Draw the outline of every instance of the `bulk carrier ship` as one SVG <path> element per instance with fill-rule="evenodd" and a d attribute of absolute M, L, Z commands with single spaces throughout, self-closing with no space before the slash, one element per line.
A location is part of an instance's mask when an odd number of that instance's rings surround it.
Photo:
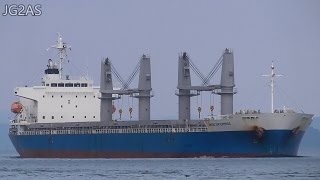
<path fill-rule="evenodd" d="M 11 109 L 16 115 L 10 123 L 9 136 L 20 157 L 27 158 L 174 158 L 197 157 L 258 157 L 297 156 L 299 145 L 305 131 L 312 121 L 313 115 L 295 112 L 287 109 L 275 110 L 273 106 L 273 87 L 275 75 L 273 64 L 270 76 L 272 95 L 272 111 L 268 113 L 251 110 L 242 110 L 233 114 L 233 97 L 236 92 L 234 80 L 234 66 L 233 51 L 226 49 L 208 76 L 204 77 L 197 69 L 187 53 L 180 54 L 178 61 L 178 82 L 176 94 L 179 100 L 179 114 L 177 120 L 150 120 L 150 101 L 152 97 L 150 57 L 145 55 L 142 56 L 133 74 L 129 79 L 139 72 L 139 79 L 138 88 L 130 89 L 127 82 L 122 81 L 123 87 L 119 89 L 113 87 L 113 75 L 121 81 L 120 76 L 108 58 L 101 61 L 101 74 L 100 87 L 94 87 L 92 80 L 85 77 L 75 80 L 63 75 L 63 65 L 69 46 L 64 42 L 60 34 L 56 45 L 51 47 L 59 51 L 59 59 L 57 63 L 49 59 L 47 67 L 40 86 L 14 88 L 14 95 L 19 97 L 19 101 L 13 103 Z M 190 113 L 190 97 L 199 95 L 203 90 L 221 96 L 221 115 L 213 116 L 192 120 Z M 138 120 L 115 119 L 116 108 L 112 102 L 125 96 L 130 96 L 138 99 Z M 203 86 L 191 86 L 191 68 L 204 80 Z M 221 67 L 221 80 L 219 85 L 208 85 L 209 80 L 216 72 Z M 118 109 L 121 118 L 122 109 Z M 197 108 L 200 116 L 201 107 Z M 212 113 L 214 109 L 212 105 L 210 109 Z M 131 106 L 128 112 L 132 113 Z"/>

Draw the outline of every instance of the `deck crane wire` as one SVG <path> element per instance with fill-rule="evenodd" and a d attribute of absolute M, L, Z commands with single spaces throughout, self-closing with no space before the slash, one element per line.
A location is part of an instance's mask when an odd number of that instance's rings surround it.
<path fill-rule="evenodd" d="M 190 58 L 189 59 L 189 63 L 191 68 L 202 81 L 206 78 L 205 77 L 196 66 Z"/>
<path fill-rule="evenodd" d="M 125 84 L 124 80 L 113 65 L 111 62 L 111 69 L 112 73 L 116 76 L 117 80 L 119 81 L 123 88 Z"/>
<path fill-rule="evenodd" d="M 131 74 L 130 75 L 127 81 L 126 81 L 122 78 L 120 74 L 116 69 L 112 63 L 111 64 L 111 70 L 112 72 L 120 83 L 122 87 L 121 89 L 123 90 L 125 89 L 129 89 L 129 87 L 135 76 L 137 75 L 140 68 L 141 60 L 137 63 L 137 64 L 135 68 Z"/>
<path fill-rule="evenodd" d="M 208 85 L 208 84 L 211 79 L 216 73 L 220 68 L 222 64 L 223 58 L 223 54 L 218 60 L 214 67 L 211 70 L 208 74 L 207 76 L 204 76 L 201 72 L 196 66 L 194 62 L 188 57 L 189 63 L 191 68 L 195 73 L 202 81 L 202 84 L 203 86 Z"/>
<path fill-rule="evenodd" d="M 212 69 L 206 77 L 207 78 L 203 81 L 203 85 L 208 85 L 208 84 L 211 79 L 216 73 L 220 68 L 222 66 L 223 58 L 223 54 L 218 60 L 214 67 Z"/>
<path fill-rule="evenodd" d="M 129 86 L 134 78 L 138 73 L 138 72 L 140 69 L 141 59 L 137 64 L 134 70 L 131 74 L 128 79 L 125 83 L 123 89 L 128 89 L 129 87 Z"/>

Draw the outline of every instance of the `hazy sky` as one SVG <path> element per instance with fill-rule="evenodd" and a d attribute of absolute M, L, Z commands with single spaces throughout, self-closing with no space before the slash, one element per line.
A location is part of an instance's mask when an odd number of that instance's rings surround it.
<path fill-rule="evenodd" d="M 65 65 L 66 72 L 73 77 L 88 74 L 94 80 L 94 84 L 99 86 L 100 62 L 103 57 L 109 57 L 122 75 L 126 79 L 133 69 L 143 53 L 151 55 L 152 71 L 152 84 L 155 96 L 152 100 L 151 114 L 152 118 L 178 117 L 178 97 L 174 95 L 177 84 L 177 62 L 179 53 L 186 51 L 197 65 L 203 74 L 207 74 L 214 65 L 226 47 L 234 49 L 235 67 L 235 78 L 238 91 L 234 99 L 234 110 L 247 109 L 260 109 L 265 112 L 270 110 L 269 80 L 260 75 L 270 73 L 270 66 L 272 59 L 275 63 L 277 72 L 286 75 L 277 81 L 276 98 L 276 107 L 287 106 L 299 111 L 320 115 L 320 88 L 319 79 L 320 57 L 320 1 L 316 0 L 284 1 L 272 0 L 260 1 L 207 1 L 167 0 L 155 1 L 145 0 L 129 1 L 101 1 L 0 1 L 0 13 L 4 12 L 5 4 L 41 4 L 42 15 L 37 17 L 33 16 L 20 17 L 0 16 L 0 80 L 1 84 L 0 103 L 1 122 L 7 122 L 10 111 L 10 105 L 15 99 L 12 89 L 17 86 L 32 85 L 40 85 L 41 78 L 49 58 L 56 58 L 56 52 L 45 50 L 57 40 L 56 32 L 60 32 L 66 41 L 73 47 L 68 56 L 70 63 Z M 209 114 L 209 93 L 204 93 L 201 98 L 193 97 L 192 115 L 197 116 L 196 106 L 201 105 L 204 110 L 203 115 Z M 219 111 L 220 97 L 215 96 L 215 105 Z M 193 73 L 193 86 L 201 83 Z M 217 85 L 221 76 L 217 74 L 212 82 Z M 132 87 L 137 85 L 135 81 Z"/>

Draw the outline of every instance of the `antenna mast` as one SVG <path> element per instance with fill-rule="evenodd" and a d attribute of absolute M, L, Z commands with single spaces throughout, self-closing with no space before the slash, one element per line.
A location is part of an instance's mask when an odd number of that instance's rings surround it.
<path fill-rule="evenodd" d="M 275 77 L 280 77 L 284 75 L 281 75 L 275 74 L 274 70 L 275 68 L 272 60 L 271 70 L 271 74 L 267 75 L 263 75 L 261 76 L 270 77 L 270 81 L 271 93 L 271 113 L 274 113 L 274 93 L 275 81 Z"/>
<path fill-rule="evenodd" d="M 71 50 L 71 46 L 68 46 L 66 42 L 63 42 L 62 36 L 58 31 L 57 33 L 58 37 L 57 44 L 53 45 L 46 50 L 49 50 L 49 48 L 54 48 L 58 50 L 59 54 L 59 78 L 62 79 L 63 73 L 63 66 L 64 60 L 67 56 L 67 52 L 66 54 L 67 49 Z"/>

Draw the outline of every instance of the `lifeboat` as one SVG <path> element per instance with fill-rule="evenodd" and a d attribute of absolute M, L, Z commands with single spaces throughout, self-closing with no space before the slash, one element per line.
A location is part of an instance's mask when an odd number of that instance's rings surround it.
<path fill-rule="evenodd" d="M 21 113 L 23 107 L 21 103 L 19 102 L 14 102 L 11 106 L 11 112 L 15 113 L 16 114 Z"/>

